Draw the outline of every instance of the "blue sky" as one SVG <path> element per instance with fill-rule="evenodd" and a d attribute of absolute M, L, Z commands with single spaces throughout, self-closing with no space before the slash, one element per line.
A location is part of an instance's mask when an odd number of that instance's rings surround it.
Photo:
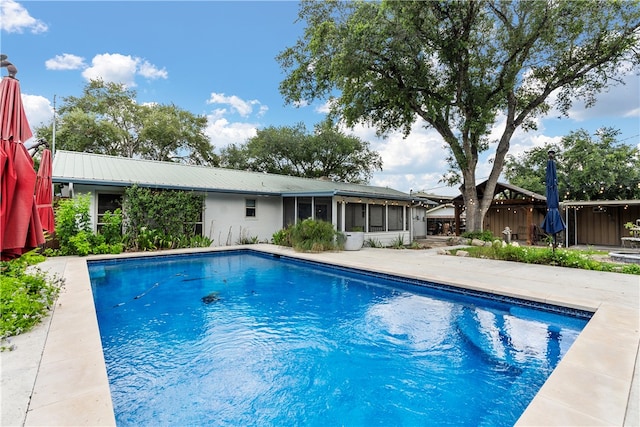
<path fill-rule="evenodd" d="M 90 78 L 121 82 L 137 92 L 139 103 L 153 102 L 176 105 L 195 114 L 208 116 L 207 133 L 217 150 L 231 143 L 243 143 L 259 129 L 269 126 L 291 126 L 304 121 L 309 131 L 325 117 L 326 105 L 320 101 L 298 108 L 285 104 L 278 87 L 285 76 L 275 59 L 278 53 L 295 44 L 305 27 L 297 21 L 298 3 L 292 1 L 27 1 L 1 0 L 0 49 L 17 68 L 26 112 L 32 127 L 50 121 L 53 116 L 54 96 L 58 107 L 67 96 L 79 96 Z M 382 154 L 384 171 L 374 174 L 371 184 L 390 187 L 403 191 L 425 191 L 438 194 L 458 194 L 457 189 L 445 187 L 438 181 L 447 168 L 442 140 L 437 133 L 417 123 L 408 139 L 394 133 L 384 139 L 376 138 L 374 129 L 362 126 L 346 131 L 370 142 L 371 148 Z M 618 86 L 601 95 L 595 107 L 586 110 L 581 102 L 576 102 L 568 118 L 561 118 L 555 110 L 538 120 L 539 131 L 526 133 L 518 130 L 512 140 L 510 153 L 515 154 L 550 141 L 557 141 L 571 131 L 583 128 L 593 133 L 599 128 L 609 126 L 621 129 L 620 141 L 640 147 L 640 77 L 636 74 L 628 74 L 625 86 Z M 491 166 L 487 157 L 478 167 L 477 178 L 481 180 L 487 177 Z M 495 135 L 502 131 L 500 119 L 496 124 Z"/>

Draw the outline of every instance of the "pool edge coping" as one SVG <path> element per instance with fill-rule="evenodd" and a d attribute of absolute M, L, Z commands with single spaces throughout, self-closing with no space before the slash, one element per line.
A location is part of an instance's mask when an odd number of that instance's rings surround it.
<path fill-rule="evenodd" d="M 104 259 L 142 257 L 200 252 L 211 252 L 243 249 L 315 261 L 320 259 L 346 267 L 362 268 L 363 266 L 330 257 L 295 252 L 289 249 L 271 245 L 254 245 L 231 247 L 207 248 L 197 250 L 126 254 L 72 259 L 67 261 L 64 277 L 68 280 L 56 304 L 38 371 L 24 425 L 41 425 L 45 420 L 47 425 L 115 425 L 115 420 L 89 278 L 87 261 Z M 639 310 L 610 303 L 584 299 L 572 307 L 594 312 L 594 316 L 515 425 L 578 425 L 582 424 L 623 425 L 627 412 L 640 340 L 637 324 Z M 80 375 L 84 382 L 78 382 L 66 396 L 51 388 L 61 385 L 45 378 L 63 364 L 52 352 L 56 340 L 64 340 L 54 323 L 66 324 L 79 315 L 68 301 L 73 291 L 84 296 L 84 307 L 75 307 L 89 318 L 86 338 L 77 344 L 77 353 L 90 357 L 90 363 L 81 366 L 95 372 L 86 378 Z M 596 342 L 602 344 L 602 339 L 607 346 L 615 349 L 618 356 L 624 354 L 624 364 L 620 366 L 620 357 L 613 358 L 606 352 L 585 357 L 584 348 Z M 534 295 L 538 302 L 567 306 L 567 299 L 554 300 L 554 296 L 542 292 L 536 295 L 514 291 L 508 295 L 531 300 Z M 417 276 L 387 271 L 379 266 L 375 268 L 369 268 L 381 273 L 460 286 L 455 280 L 446 282 L 421 274 Z M 623 334 L 611 334 L 607 324 L 613 320 L 625 323 L 633 330 Z M 488 289 L 480 284 L 468 284 L 464 285 L 492 293 L 504 293 L 494 288 Z M 90 404 L 82 418 L 78 418 L 78 411 L 83 401 Z M 38 400 L 39 396 L 53 394 L 51 399 Z M 590 381 L 590 388 L 575 379 Z M 582 379 L 582 374 L 591 380 Z"/>

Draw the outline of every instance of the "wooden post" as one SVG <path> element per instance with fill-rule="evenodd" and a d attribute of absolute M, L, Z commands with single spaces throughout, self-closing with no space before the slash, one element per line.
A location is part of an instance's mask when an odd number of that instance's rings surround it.
<path fill-rule="evenodd" d="M 533 230 L 531 225 L 533 224 L 533 205 L 529 205 L 527 208 L 526 217 L 528 234 L 527 232 L 527 245 L 531 245 L 533 241 Z"/>

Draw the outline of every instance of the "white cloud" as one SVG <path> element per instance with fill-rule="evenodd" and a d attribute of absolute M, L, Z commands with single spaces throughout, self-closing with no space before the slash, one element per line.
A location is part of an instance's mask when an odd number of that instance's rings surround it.
<path fill-rule="evenodd" d="M 87 80 L 94 80 L 101 79 L 107 82 L 112 82 L 121 83 L 128 87 L 135 87 L 135 76 L 137 68 L 137 60 L 128 55 L 114 54 L 101 54 L 95 56 L 92 60 L 92 65 L 83 71 L 82 76 Z"/>
<path fill-rule="evenodd" d="M 36 34 L 48 31 L 48 26 L 42 21 L 31 16 L 27 10 L 20 4 L 13 0 L 2 0 L 0 3 L 0 29 L 9 33 L 23 33 L 25 30 L 35 34 Z"/>
<path fill-rule="evenodd" d="M 218 93 L 212 92 L 208 101 L 207 99 L 207 104 L 216 104 L 229 105 L 233 111 L 244 117 L 248 117 L 253 111 L 253 107 L 257 105 L 260 106 L 260 111 L 263 113 L 269 108 L 265 106 L 261 106 L 260 102 L 256 100 L 252 100 L 246 101 L 235 95 L 227 96 L 223 93 Z"/>
<path fill-rule="evenodd" d="M 298 108 L 302 108 L 308 106 L 309 104 L 310 103 L 306 100 L 300 100 L 302 101 L 297 101 L 293 102 L 293 105 Z"/>
<path fill-rule="evenodd" d="M 215 148 L 219 150 L 231 144 L 244 144 L 249 139 L 257 135 L 257 130 L 260 124 L 240 121 L 228 121 L 227 116 L 237 114 L 244 118 L 248 117 L 253 114 L 256 106 L 255 117 L 263 117 L 269 110 L 268 106 L 262 104 L 257 100 L 244 100 L 235 95 L 228 96 L 223 93 L 218 93 L 212 92 L 206 104 L 222 105 L 224 107 L 219 107 L 214 109 L 207 115 L 208 125 L 205 131 Z"/>
<path fill-rule="evenodd" d="M 640 107 L 629 110 L 627 113 L 626 112 L 623 116 L 623 117 L 628 118 L 640 118 Z M 640 98 L 640 93 L 638 95 Z"/>
<path fill-rule="evenodd" d="M 54 58 L 45 61 L 45 67 L 49 70 L 71 70 L 82 69 L 86 67 L 83 57 L 77 56 L 72 54 L 64 53 L 64 54 L 55 56 Z"/>
<path fill-rule="evenodd" d="M 146 78 L 151 79 L 159 79 L 157 78 L 168 79 L 168 74 L 166 69 L 158 69 L 157 67 L 145 60 L 139 66 L 138 70 L 138 74 Z"/>
<path fill-rule="evenodd" d="M 101 54 L 95 56 L 92 60 L 92 64 L 82 72 L 82 76 L 87 80 L 96 79 L 100 79 L 106 82 L 110 82 L 121 83 L 128 87 L 136 87 L 135 76 L 140 75 L 148 79 L 168 78 L 168 72 L 164 69 L 160 69 L 146 61 L 139 58 L 128 55 L 116 54 Z"/>
<path fill-rule="evenodd" d="M 377 186 L 390 187 L 407 193 L 411 190 L 428 192 L 443 195 L 459 195 L 458 187 L 449 187 L 439 181 L 449 169 L 446 159 L 449 153 L 441 136 L 433 128 L 424 128 L 424 122 L 420 118 L 412 127 L 410 135 L 405 139 L 401 133 L 393 132 L 383 139 L 376 136 L 373 127 L 359 126 L 346 132 L 370 142 L 371 148 L 379 153 L 383 160 L 383 171 L 375 173 L 370 183 Z M 539 117 L 537 131 L 526 132 L 519 128 L 512 137 L 509 154 L 518 155 L 536 146 L 541 146 L 548 142 L 559 142 L 561 137 L 549 137 L 544 134 L 544 121 Z M 480 183 L 488 177 L 493 166 L 492 160 L 495 153 L 495 144 L 504 130 L 506 117 L 499 115 L 488 136 L 492 143 L 487 151 L 480 154 L 476 170 L 476 179 Z"/>
<path fill-rule="evenodd" d="M 262 105 L 261 105 L 257 114 L 259 116 L 257 117 L 262 117 L 268 112 L 269 108 L 268 106 Z"/>
<path fill-rule="evenodd" d="M 228 110 L 224 108 L 219 108 L 213 110 L 209 116 L 208 114 L 208 119 L 210 122 L 215 121 L 222 118 L 228 114 Z"/>
<path fill-rule="evenodd" d="M 53 118 L 53 108 L 49 100 L 43 96 L 35 95 L 30 95 L 22 93 L 21 96 L 26 116 L 30 126 L 33 129 L 38 126 L 50 124 Z"/>
<path fill-rule="evenodd" d="M 352 134 L 365 141 L 370 142 L 370 148 L 378 152 L 383 160 L 383 171 L 375 173 L 370 183 L 373 185 L 394 188 L 408 193 L 411 189 L 418 191 L 436 188 L 440 194 L 449 194 L 452 190 L 438 182 L 449 167 L 445 161 L 448 153 L 444 146 L 443 138 L 433 129 L 425 129 L 423 120 L 419 119 L 413 124 L 410 135 L 405 138 L 401 132 L 392 132 L 384 138 L 376 136 L 375 129 L 367 126 L 359 125 L 351 129 L 342 129 L 348 134 Z"/>
<path fill-rule="evenodd" d="M 248 139 L 257 135 L 257 125 L 249 123 L 245 123 L 237 122 L 233 123 L 224 118 L 215 114 L 208 116 L 208 125 L 205 131 L 211 142 L 215 147 L 218 150 L 231 144 L 244 144 Z"/>
<path fill-rule="evenodd" d="M 568 118 L 578 122 L 582 122 L 592 120 L 602 120 L 610 118 L 618 118 L 622 117 L 633 118 L 640 118 L 640 76 L 635 72 L 631 70 L 622 79 L 623 84 L 616 84 L 605 91 L 600 93 L 596 97 L 597 101 L 594 106 L 586 109 L 584 101 L 576 99 L 568 112 Z M 555 117 L 561 114 L 554 108 L 548 115 Z M 553 104 L 555 100 L 557 93 L 554 92 L 549 98 L 549 103 Z"/>
<path fill-rule="evenodd" d="M 596 104 L 590 108 L 585 108 L 584 102 L 577 100 L 569 112 L 569 117 L 575 120 L 580 121 L 613 117 L 635 117 L 640 118 L 640 84 L 640 80 L 637 76 L 627 76 L 624 80 L 626 84 L 614 86 L 607 91 L 598 95 Z"/>
<path fill-rule="evenodd" d="M 331 105 L 332 101 L 330 100 L 325 103 L 316 107 L 315 112 L 322 114 L 328 114 L 331 110 Z M 305 102 L 305 106 L 309 104 Z M 303 102 L 299 103 L 302 104 L 302 103 Z"/>

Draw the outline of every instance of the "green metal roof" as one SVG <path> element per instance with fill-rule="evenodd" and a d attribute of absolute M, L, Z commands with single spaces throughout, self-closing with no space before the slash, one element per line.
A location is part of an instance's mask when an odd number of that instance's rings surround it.
<path fill-rule="evenodd" d="M 376 198 L 392 198 L 398 200 L 410 200 L 410 195 L 390 188 L 287 176 L 220 168 L 188 165 L 178 163 L 154 161 L 112 156 L 57 150 L 54 156 L 52 179 L 54 183 L 66 183 L 117 186 L 125 187 L 134 184 L 145 187 L 172 189 L 184 189 L 214 192 L 239 193 L 291 196 L 325 196 L 339 195 Z"/>

